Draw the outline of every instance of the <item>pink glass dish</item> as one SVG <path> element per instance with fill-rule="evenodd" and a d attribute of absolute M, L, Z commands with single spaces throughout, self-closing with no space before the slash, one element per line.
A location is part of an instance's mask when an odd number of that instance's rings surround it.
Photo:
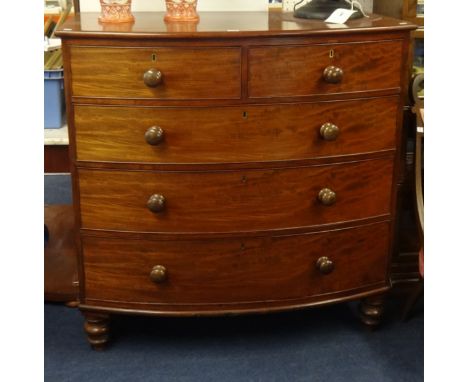
<path fill-rule="evenodd" d="M 197 5 L 197 0 L 166 0 L 166 7 L 167 11 L 164 20 L 167 21 L 199 21 L 199 16 L 196 11 Z"/>
<path fill-rule="evenodd" d="M 101 15 L 98 20 L 103 23 L 128 23 L 134 21 L 134 17 L 131 12 L 131 4 L 132 0 L 100 0 L 101 8 Z"/>

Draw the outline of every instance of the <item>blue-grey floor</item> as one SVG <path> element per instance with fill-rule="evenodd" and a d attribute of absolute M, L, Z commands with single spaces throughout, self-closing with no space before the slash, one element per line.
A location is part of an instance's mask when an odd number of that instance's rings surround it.
<path fill-rule="evenodd" d="M 44 176 L 44 204 L 71 204 L 72 202 L 71 180 L 70 175 L 66 174 L 49 174 Z"/>
<path fill-rule="evenodd" d="M 356 317 L 356 304 L 344 304 L 281 314 L 216 318 L 185 318 L 181 319 L 114 316 L 111 328 L 112 341 L 105 352 L 93 352 L 88 345 L 83 330 L 83 320 L 79 311 L 59 304 L 45 304 L 45 382 L 66 381 L 86 382 L 191 381 L 242 382 L 246 381 L 291 382 L 308 381 L 345 382 L 414 382 L 423 381 L 423 344 L 424 322 L 421 302 L 412 319 L 405 323 L 400 321 L 401 303 L 397 300 L 387 303 L 387 312 L 382 328 L 373 332 L 365 329 Z M 45 182 L 45 202 L 50 204 L 71 203 L 70 180 L 65 176 L 47 176 Z"/>
<path fill-rule="evenodd" d="M 268 315 L 215 318 L 160 318 L 125 316 L 114 316 L 111 327 L 112 341 L 105 352 L 94 352 L 87 344 L 83 330 L 83 320 L 79 310 L 58 305 L 45 304 L 45 381 L 100 381 L 133 381 L 269 381 L 386 382 L 412 382 L 423 381 L 423 314 L 419 312 L 405 324 L 396 317 L 397 309 L 390 311 L 382 327 L 372 332 L 362 327 L 355 314 L 353 305 L 345 304 L 302 311 Z"/>

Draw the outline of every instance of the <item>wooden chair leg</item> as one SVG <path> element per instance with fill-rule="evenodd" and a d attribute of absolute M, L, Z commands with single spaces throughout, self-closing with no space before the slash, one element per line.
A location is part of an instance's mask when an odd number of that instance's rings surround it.
<path fill-rule="evenodd" d="M 424 282 L 423 282 L 422 278 L 417 284 L 412 292 L 408 297 L 403 308 L 402 321 L 406 321 L 408 320 L 413 309 L 416 303 L 423 293 Z"/>

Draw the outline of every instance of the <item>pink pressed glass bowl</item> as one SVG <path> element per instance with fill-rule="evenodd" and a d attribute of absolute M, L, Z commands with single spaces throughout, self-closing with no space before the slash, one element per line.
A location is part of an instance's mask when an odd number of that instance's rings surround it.
<path fill-rule="evenodd" d="M 166 6 L 167 12 L 164 19 L 166 21 L 199 21 L 199 16 L 196 11 L 197 5 L 197 0 L 166 0 Z"/>
<path fill-rule="evenodd" d="M 131 12 L 131 4 L 132 0 L 100 0 L 101 8 L 101 16 L 99 17 L 99 21 L 105 23 L 126 23 L 134 21 L 134 17 Z"/>

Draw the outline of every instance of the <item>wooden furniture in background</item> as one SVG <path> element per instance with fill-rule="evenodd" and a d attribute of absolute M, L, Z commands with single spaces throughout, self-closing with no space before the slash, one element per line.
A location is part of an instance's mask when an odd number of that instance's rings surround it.
<path fill-rule="evenodd" d="M 70 173 L 69 147 L 68 128 L 65 124 L 61 129 L 44 129 L 44 173 Z"/>
<path fill-rule="evenodd" d="M 373 12 L 384 15 L 403 19 L 412 23 L 418 26 L 418 28 L 424 27 L 424 18 L 417 15 L 417 6 L 418 0 L 373 0 Z"/>
<path fill-rule="evenodd" d="M 403 3 L 402 13 L 403 19 L 408 20 L 419 27 L 414 31 L 414 38 L 424 38 L 424 17 L 417 14 L 417 8 L 418 0 L 404 0 Z"/>
<path fill-rule="evenodd" d="M 48 231 L 48 240 L 45 246 L 44 253 L 44 292 L 46 301 L 61 302 L 66 302 L 72 305 L 76 304 L 78 297 L 78 276 L 77 253 L 74 237 L 75 231 L 74 227 L 75 221 L 73 207 L 72 205 L 46 205 L 44 212 L 44 223 L 47 227 Z"/>
<path fill-rule="evenodd" d="M 418 227 L 421 245 L 419 252 L 419 271 L 420 277 L 417 284 L 408 297 L 403 310 L 403 320 L 408 319 L 410 313 L 418 299 L 423 292 L 424 266 L 424 189 L 423 182 L 424 168 L 423 164 L 424 158 L 424 150 L 423 146 L 424 134 L 424 100 L 418 96 L 419 90 L 424 88 L 424 75 L 419 73 L 412 81 L 412 99 L 414 104 L 413 111 L 416 116 L 416 121 L 415 133 L 416 137 L 415 154 L 415 164 L 414 168 L 415 172 L 415 183 L 414 187 L 415 193 L 414 197 L 415 201 Z"/>
<path fill-rule="evenodd" d="M 92 347 L 102 349 L 109 337 L 109 319 L 112 314 L 146 314 L 158 316 L 216 315 L 282 311 L 362 298 L 361 313 L 364 324 L 376 326 L 382 315 L 382 296 L 390 287 L 390 261 L 393 243 L 400 150 L 401 117 L 406 71 L 404 67 L 412 25 L 398 20 L 373 16 L 349 22 L 347 28 L 331 28 L 321 21 L 295 20 L 290 14 L 276 13 L 202 13 L 200 23 L 188 31 L 163 22 L 164 13 L 138 13 L 132 26 L 101 26 L 97 14 L 83 14 L 64 25 L 59 34 L 63 41 L 75 208 L 80 246 L 80 307 L 86 318 L 85 329 Z"/>
<path fill-rule="evenodd" d="M 69 159 L 69 153 L 67 145 L 44 145 L 44 173 L 68 173 L 70 168 Z"/>
<path fill-rule="evenodd" d="M 78 299 L 78 276 L 77 253 L 74 237 L 74 211 L 72 205 L 46 205 L 44 212 L 44 224 L 49 233 L 49 239 L 44 249 L 44 283 L 45 301 L 64 302 L 74 305 Z M 66 125 L 60 129 L 44 129 L 44 171 L 46 176 L 58 173 L 70 173 L 70 166 L 68 144 L 68 130 Z"/>
<path fill-rule="evenodd" d="M 408 85 L 404 98 L 402 138 L 401 163 L 401 169 L 398 184 L 397 223 L 396 227 L 397 239 L 395 243 L 392 264 L 392 283 L 398 288 L 394 288 L 394 292 L 400 294 L 412 293 L 413 288 L 417 287 L 419 280 L 419 250 L 421 245 L 418 232 L 418 225 L 415 212 L 416 208 L 414 196 L 414 187 L 415 146 L 416 138 L 415 134 L 416 118 L 412 110 L 411 91 Z M 423 41 L 424 33 L 424 17 L 418 17 L 416 12 L 417 0 L 374 0 L 374 11 L 380 14 L 403 19 L 418 25 L 417 29 L 411 32 L 411 37 L 407 60 L 408 77 L 414 75 L 415 40 Z"/>

